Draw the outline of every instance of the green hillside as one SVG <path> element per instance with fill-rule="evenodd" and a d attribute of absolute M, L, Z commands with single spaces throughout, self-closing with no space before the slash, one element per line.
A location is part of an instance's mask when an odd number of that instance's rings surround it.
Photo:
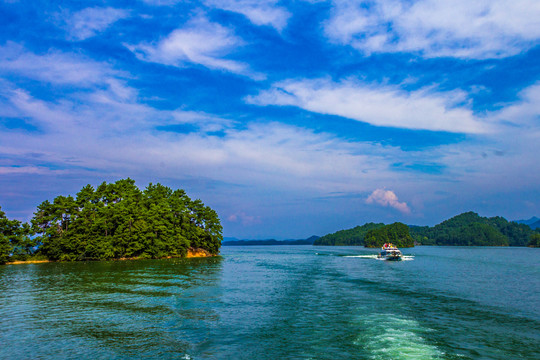
<path fill-rule="evenodd" d="M 325 235 L 326 236 L 321 237 L 314 242 L 314 245 L 339 246 L 364 246 L 364 241 L 365 235 L 371 230 L 386 226 L 382 223 L 367 223 L 361 226 L 357 226 L 351 229 L 343 230 L 338 231 L 334 233 Z"/>
<path fill-rule="evenodd" d="M 534 231 L 527 225 L 514 222 L 508 222 L 504 217 L 482 217 L 473 212 L 467 212 L 456 216 L 432 227 L 428 227 L 410 226 L 411 234 L 416 242 L 426 245 L 485 246 L 526 246 L 529 242 Z"/>

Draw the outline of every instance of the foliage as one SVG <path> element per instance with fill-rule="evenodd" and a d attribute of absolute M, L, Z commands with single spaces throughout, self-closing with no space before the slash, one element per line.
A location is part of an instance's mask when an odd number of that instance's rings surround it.
<path fill-rule="evenodd" d="M 26 260 L 33 253 L 35 242 L 30 238 L 31 230 L 28 224 L 23 224 L 17 220 L 9 220 L 1 209 L 0 206 L 0 264 L 3 264 L 9 261 L 20 260 Z"/>
<path fill-rule="evenodd" d="M 529 240 L 532 233 L 530 227 L 524 224 L 519 224 L 515 222 L 508 222 L 504 217 L 481 217 L 477 214 L 473 212 L 466 212 L 445 221 L 433 227 L 422 227 L 410 226 L 411 233 L 416 242 L 426 245 L 489 246 L 525 246 Z"/>
<path fill-rule="evenodd" d="M 76 196 L 57 196 L 53 202 L 45 201 L 39 205 L 32 220 L 32 228 L 38 236 L 39 252 L 52 260 L 72 261 L 77 260 L 98 260 L 136 257 L 149 258 L 158 258 L 168 256 L 184 256 L 189 248 L 202 248 L 213 254 L 218 254 L 222 238 L 222 228 L 217 213 L 199 200 L 192 201 L 183 190 L 173 190 L 160 184 L 151 184 L 143 191 L 136 187 L 134 181 L 128 178 L 109 184 L 104 182 L 95 189 L 90 185 L 83 187 Z"/>
<path fill-rule="evenodd" d="M 384 243 L 391 243 L 398 247 L 414 247 L 414 241 L 409 232 L 409 227 L 403 223 L 398 222 L 368 231 L 365 237 L 365 246 L 374 248 L 382 247 Z"/>
<path fill-rule="evenodd" d="M 345 230 L 341 230 L 334 233 L 325 235 L 326 236 L 321 237 L 314 242 L 314 245 L 345 246 L 364 246 L 364 238 L 368 231 L 378 228 L 385 226 L 381 223 L 376 224 L 374 223 L 367 223 L 361 226 L 357 226 L 354 228 Z"/>
<path fill-rule="evenodd" d="M 530 240 L 527 246 L 532 247 L 540 247 L 540 233 L 534 233 L 530 236 Z"/>

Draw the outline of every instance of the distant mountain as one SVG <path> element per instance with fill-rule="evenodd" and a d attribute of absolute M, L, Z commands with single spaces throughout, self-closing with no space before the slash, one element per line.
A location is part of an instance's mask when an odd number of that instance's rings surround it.
<path fill-rule="evenodd" d="M 530 227 L 534 229 L 533 225 L 536 225 L 536 227 L 540 227 L 540 220 L 538 217 L 534 216 L 527 220 L 517 220 L 514 222 L 521 224 L 529 225 Z"/>
<path fill-rule="evenodd" d="M 224 241 L 222 242 L 222 246 L 240 246 L 275 245 L 312 245 L 319 237 L 314 235 L 306 239 L 298 239 L 278 240 L 274 239 L 258 240 L 239 240 L 235 238 L 224 238 Z"/>
<path fill-rule="evenodd" d="M 535 230 L 533 229 L 540 229 L 540 220 L 537 221 L 533 223 L 528 225 L 531 227 L 531 229 Z"/>

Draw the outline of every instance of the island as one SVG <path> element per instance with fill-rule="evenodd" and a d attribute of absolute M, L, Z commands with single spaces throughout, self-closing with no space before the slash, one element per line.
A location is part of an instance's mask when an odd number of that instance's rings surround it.
<path fill-rule="evenodd" d="M 391 243 L 398 247 L 414 247 L 414 241 L 409 232 L 409 227 L 403 223 L 397 222 L 392 224 L 386 225 L 382 223 L 367 223 L 361 226 L 346 230 L 342 230 L 335 233 L 325 235 L 314 242 L 314 245 L 335 246 L 352 246 L 381 247 L 385 243 Z"/>
<path fill-rule="evenodd" d="M 71 261 L 156 258 L 213 256 L 219 254 L 222 238 L 222 226 L 216 212 L 203 204 L 201 200 L 191 200 L 182 189 L 174 190 L 160 184 L 150 184 L 142 191 L 135 185 L 135 181 L 129 178 L 110 183 L 104 182 L 95 189 L 90 184 L 84 187 L 74 196 L 57 196 L 53 202 L 46 200 L 38 206 L 30 224 L 8 219 L 0 208 L 0 264 L 18 261 Z"/>

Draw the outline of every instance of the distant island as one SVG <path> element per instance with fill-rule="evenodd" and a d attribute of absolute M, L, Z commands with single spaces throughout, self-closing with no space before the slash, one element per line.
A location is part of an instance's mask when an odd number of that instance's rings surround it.
<path fill-rule="evenodd" d="M 182 189 L 174 190 L 160 184 L 149 184 L 143 192 L 136 186 L 134 181 L 128 178 L 109 184 L 104 182 L 95 189 L 90 185 L 84 187 L 74 196 L 57 196 L 53 202 L 45 201 L 38 206 L 30 224 L 8 219 L 0 208 L 0 264 L 18 261 L 75 261 L 144 258 L 184 257 L 188 255 L 197 256 L 218 254 L 222 239 L 222 228 L 217 213 L 199 200 L 191 200 Z"/>
<path fill-rule="evenodd" d="M 361 226 L 357 226 L 351 229 L 341 230 L 321 237 L 314 242 L 314 245 L 335 246 L 364 246 L 365 244 L 364 239 L 368 231 L 379 228 L 386 225 L 382 223 L 367 223 Z"/>
<path fill-rule="evenodd" d="M 314 245 L 329 246 L 362 246 L 374 248 L 379 248 L 385 243 L 391 243 L 398 247 L 414 247 L 414 240 L 410 234 L 408 225 L 397 222 L 389 225 L 381 223 L 367 223 L 361 226 L 346 230 L 342 230 L 332 234 L 328 234 L 316 240 Z"/>
<path fill-rule="evenodd" d="M 314 235 L 306 239 L 288 240 L 278 240 L 274 239 L 258 240 L 250 240 L 226 239 L 222 242 L 222 246 L 250 246 L 273 245 L 312 245 L 319 237 Z"/>
<path fill-rule="evenodd" d="M 473 212 L 465 212 L 432 227 L 408 225 L 408 232 L 414 243 L 421 245 L 466 246 L 540 246 L 540 232 L 533 230 L 528 224 L 507 221 L 504 217 L 482 217 Z M 393 235 L 383 228 L 392 225 L 385 225 L 381 223 L 367 223 L 351 229 L 342 230 L 323 236 L 315 241 L 314 245 L 343 246 L 360 246 L 377 247 Z M 401 234 L 406 237 L 402 223 L 399 227 Z M 410 239 L 405 242 L 410 247 Z M 397 241 L 391 240 L 398 246 Z"/>
<path fill-rule="evenodd" d="M 366 234 L 364 239 L 365 247 L 376 248 L 380 248 L 386 243 L 391 243 L 396 246 L 401 248 L 414 247 L 414 241 L 409 232 L 408 226 L 399 222 L 398 222 L 380 227 L 370 230 Z"/>

